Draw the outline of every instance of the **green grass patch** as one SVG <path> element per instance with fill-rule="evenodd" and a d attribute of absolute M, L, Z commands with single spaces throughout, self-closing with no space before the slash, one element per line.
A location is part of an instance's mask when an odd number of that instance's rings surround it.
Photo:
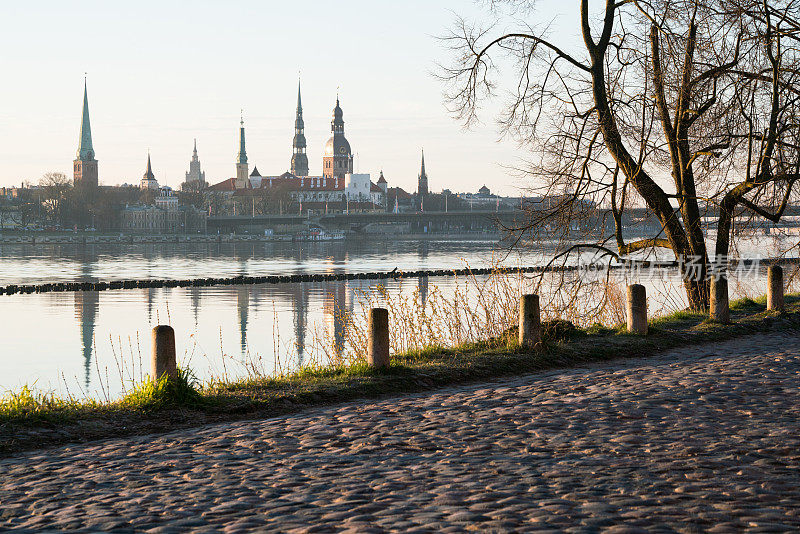
<path fill-rule="evenodd" d="M 23 420 L 34 421 L 56 421 L 74 415 L 83 410 L 98 408 L 100 403 L 90 400 L 84 400 L 64 399 L 56 396 L 52 393 L 44 393 L 31 389 L 28 385 L 24 385 L 19 391 L 8 393 L 0 399 L 0 422 L 6 422 Z"/>
<path fill-rule="evenodd" d="M 164 375 L 156 380 L 148 377 L 120 400 L 119 404 L 124 407 L 142 410 L 151 410 L 169 407 L 200 407 L 206 399 L 201 393 L 199 382 L 193 374 L 189 371 L 179 368 L 177 378 L 173 380 Z"/>

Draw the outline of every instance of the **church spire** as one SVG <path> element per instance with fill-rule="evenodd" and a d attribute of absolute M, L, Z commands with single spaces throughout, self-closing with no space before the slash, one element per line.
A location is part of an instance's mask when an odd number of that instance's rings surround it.
<path fill-rule="evenodd" d="M 194 138 L 193 158 L 193 160 L 197 160 L 198 159 L 198 155 L 197 148 L 196 138 Z"/>
<path fill-rule="evenodd" d="M 428 179 L 425 168 L 424 153 L 424 148 L 422 151 L 421 169 L 418 179 L 418 194 L 421 207 L 423 200 L 429 191 L 428 186 Z"/>
<path fill-rule="evenodd" d="M 147 168 L 145 175 L 144 173 L 144 178 L 147 179 L 153 180 L 155 179 L 154 174 L 152 170 L 151 163 L 150 155 L 148 151 Z"/>
<path fill-rule="evenodd" d="M 247 158 L 245 146 L 245 130 L 244 126 L 243 115 L 240 120 L 240 147 L 238 155 L 237 163 L 245 165 L 247 164 Z"/>
<path fill-rule="evenodd" d="M 304 134 L 304 122 L 302 112 L 300 82 L 298 79 L 298 90 L 295 129 L 295 134 L 293 140 L 293 153 L 291 163 L 291 173 L 297 176 L 308 176 L 309 172 L 306 151 L 307 144 Z"/>
<path fill-rule="evenodd" d="M 340 106 L 339 96 L 337 91 L 336 104 L 333 113 L 333 119 L 331 125 L 331 129 L 332 133 L 344 134 L 344 129 L 343 112 Z"/>
<path fill-rule="evenodd" d="M 73 162 L 73 182 L 76 187 L 89 188 L 94 188 L 98 186 L 98 165 L 93 148 L 89 114 L 87 85 L 85 77 L 84 82 L 84 93 L 82 114 L 80 140 L 75 160 Z"/>
<path fill-rule="evenodd" d="M 87 84 L 85 79 L 81 129 L 79 149 L 78 148 L 77 159 L 84 161 L 89 161 L 94 160 L 94 154 L 92 142 L 91 130 L 89 113 Z"/>
<path fill-rule="evenodd" d="M 298 81 L 298 87 L 297 108 L 297 115 L 300 116 L 302 115 L 301 93 L 301 84 L 299 78 Z"/>
<path fill-rule="evenodd" d="M 244 189 L 248 188 L 250 184 L 249 179 L 249 168 L 245 145 L 245 131 L 243 118 L 243 114 L 240 120 L 240 147 L 236 165 L 236 170 L 235 189 Z"/>

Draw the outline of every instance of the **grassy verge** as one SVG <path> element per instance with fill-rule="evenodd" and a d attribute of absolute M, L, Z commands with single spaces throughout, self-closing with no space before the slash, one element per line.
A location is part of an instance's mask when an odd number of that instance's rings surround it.
<path fill-rule="evenodd" d="M 254 379 L 200 386 L 187 372 L 176 383 L 147 381 L 121 400 L 110 403 L 60 398 L 35 393 L 26 388 L 0 399 L 0 454 L 70 442 L 166 431 L 214 422 L 273 416 L 292 412 L 311 406 L 397 393 L 408 393 L 438 387 L 492 378 L 517 375 L 620 358 L 642 356 L 669 349 L 712 341 L 719 341 L 757 332 L 796 330 L 800 325 L 800 295 L 788 295 L 785 313 L 766 312 L 763 300 L 742 299 L 731 304 L 732 325 L 709 322 L 703 314 L 680 312 L 652 321 L 648 336 L 629 335 L 622 327 L 577 329 L 567 322 L 559 321 L 544 324 L 545 350 L 534 353 L 521 351 L 514 345 L 514 331 L 498 338 L 456 348 L 433 347 L 419 353 L 398 355 L 387 370 L 374 370 L 364 365 L 305 370 L 279 379 Z"/>

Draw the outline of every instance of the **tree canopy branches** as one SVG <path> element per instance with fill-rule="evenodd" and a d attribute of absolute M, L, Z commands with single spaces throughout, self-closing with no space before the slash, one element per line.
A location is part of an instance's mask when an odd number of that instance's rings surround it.
<path fill-rule="evenodd" d="M 475 120 L 482 100 L 498 97 L 505 78 L 512 76 L 507 104 L 499 120 L 503 131 L 530 149 L 533 156 L 528 172 L 536 192 L 562 199 L 531 215 L 527 231 L 550 228 L 576 205 L 592 205 L 612 213 L 613 237 L 622 256 L 653 248 L 670 248 L 676 256 L 695 256 L 706 270 L 714 256 L 728 253 L 732 245 L 734 219 L 745 213 L 778 221 L 789 203 L 800 167 L 800 0 L 605 0 L 603 7 L 581 0 L 578 10 L 583 53 L 535 29 L 536 3 L 519 0 L 494 0 L 490 3 L 496 14 L 509 7 L 507 23 L 517 23 L 521 29 L 494 33 L 497 26 L 481 28 L 460 20 L 444 40 L 453 53 L 453 62 L 441 70 L 452 112 L 469 124 Z M 623 218 L 626 208 L 642 203 L 661 227 L 655 235 L 639 237 L 627 244 Z M 690 304 L 697 309 L 708 306 L 708 284 L 702 279 L 685 281 Z M 715 218 L 718 230 L 712 255 L 706 248 L 707 218 Z M 605 243 L 610 236 L 594 228 L 594 243 Z"/>

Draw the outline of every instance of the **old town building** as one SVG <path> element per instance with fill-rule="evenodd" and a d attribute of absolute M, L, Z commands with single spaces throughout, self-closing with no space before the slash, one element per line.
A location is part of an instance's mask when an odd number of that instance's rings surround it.
<path fill-rule="evenodd" d="M 353 154 L 349 143 L 345 137 L 343 115 L 338 96 L 331 124 L 331 136 L 324 148 L 322 176 L 309 176 L 300 87 L 298 84 L 298 91 L 291 171 L 278 175 L 262 176 L 256 166 L 247 177 L 248 162 L 245 149 L 245 133 L 242 121 L 240 132 L 240 149 L 236 166 L 238 176 L 215 184 L 205 189 L 204 194 L 205 207 L 212 215 L 235 214 L 255 213 L 258 205 L 266 204 L 255 199 L 285 195 L 285 203 L 281 199 L 277 204 L 278 211 L 297 212 L 318 211 L 323 212 L 356 211 L 382 211 L 387 209 L 387 195 L 388 185 L 382 174 L 378 184 L 371 183 L 370 174 L 358 174 L 353 172 Z"/>

